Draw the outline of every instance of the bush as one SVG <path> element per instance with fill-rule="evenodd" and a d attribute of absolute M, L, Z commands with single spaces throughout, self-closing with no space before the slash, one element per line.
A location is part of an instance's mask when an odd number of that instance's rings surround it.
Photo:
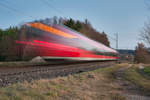
<path fill-rule="evenodd" d="M 150 58 L 149 60 L 150 55 L 143 43 L 138 43 L 138 46 L 136 47 L 135 54 L 135 62 L 140 63 L 150 63 Z"/>

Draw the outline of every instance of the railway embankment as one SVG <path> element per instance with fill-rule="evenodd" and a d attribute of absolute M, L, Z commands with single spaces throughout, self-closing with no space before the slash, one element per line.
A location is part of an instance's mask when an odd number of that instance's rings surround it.
<path fill-rule="evenodd" d="M 69 63 L 59 64 L 61 63 L 57 64 L 43 64 L 35 65 L 21 66 L 5 67 L 7 66 L 0 67 L 0 87 L 4 87 L 13 84 L 26 81 L 28 82 L 32 82 L 34 80 L 46 79 L 50 79 L 55 78 L 59 76 L 66 76 L 71 74 L 75 74 L 83 72 L 85 72 L 93 70 L 100 68 L 109 67 L 113 65 L 115 63 L 113 62 L 83 62 L 73 63 L 67 62 Z"/>
<path fill-rule="evenodd" d="M 134 64 L 129 64 L 125 63 L 127 64 L 118 64 L 111 67 L 97 69 L 93 71 L 85 72 L 62 77 L 59 77 L 51 79 L 47 79 L 35 80 L 29 83 L 30 82 L 24 81 L 26 82 L 14 84 L 9 86 L 0 88 L 0 100 L 150 100 L 149 96 L 150 90 L 150 80 L 146 78 L 140 73 L 138 71 L 138 65 Z"/>

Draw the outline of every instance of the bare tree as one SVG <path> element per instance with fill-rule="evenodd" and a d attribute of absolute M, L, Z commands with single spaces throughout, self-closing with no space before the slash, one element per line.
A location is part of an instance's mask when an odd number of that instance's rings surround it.
<path fill-rule="evenodd" d="M 148 44 L 150 44 L 150 20 L 147 24 L 146 22 L 145 24 L 142 31 L 141 30 L 141 35 L 140 35 L 142 40 Z"/>
<path fill-rule="evenodd" d="M 150 44 L 150 20 L 148 20 L 144 25 L 143 30 L 141 32 L 140 36 L 143 41 L 148 44 Z M 144 0 L 144 2 L 147 8 L 150 10 L 150 0 Z"/>

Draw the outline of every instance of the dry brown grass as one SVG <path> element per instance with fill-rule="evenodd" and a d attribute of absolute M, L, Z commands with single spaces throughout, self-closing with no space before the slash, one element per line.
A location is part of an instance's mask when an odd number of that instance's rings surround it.
<path fill-rule="evenodd" d="M 70 75 L 66 77 L 59 77 L 54 79 L 48 80 L 44 80 L 34 81 L 31 83 L 26 82 L 18 84 L 13 85 L 5 88 L 0 88 L 0 100 L 125 100 L 125 97 L 124 97 L 120 95 L 119 94 L 123 93 L 122 88 L 115 80 L 112 74 L 117 70 L 123 67 L 127 67 L 129 65 L 127 64 L 122 64 L 107 68 L 102 68 L 94 71 L 82 73 L 80 74 Z"/>

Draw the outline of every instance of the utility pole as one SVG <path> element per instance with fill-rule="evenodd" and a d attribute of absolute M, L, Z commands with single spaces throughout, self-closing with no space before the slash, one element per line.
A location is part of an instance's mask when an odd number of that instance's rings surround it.
<path fill-rule="evenodd" d="M 117 48 L 115 49 L 117 50 L 119 46 L 119 40 L 118 33 L 113 34 L 115 35 L 115 38 L 108 35 L 107 36 L 111 39 L 115 41 L 116 45 L 117 46 L 113 48 Z"/>
<path fill-rule="evenodd" d="M 116 40 L 115 38 L 116 42 L 116 51 L 118 51 L 118 46 L 119 42 L 118 37 L 118 33 L 114 34 L 116 35 Z M 118 52 L 117 57 L 120 58 L 120 54 Z M 119 63 L 120 62 L 119 59 L 115 62 Z"/>
<path fill-rule="evenodd" d="M 118 33 L 114 34 L 116 35 L 116 40 L 115 38 L 116 42 L 116 50 L 118 50 L 118 46 L 119 42 L 118 37 Z"/>

